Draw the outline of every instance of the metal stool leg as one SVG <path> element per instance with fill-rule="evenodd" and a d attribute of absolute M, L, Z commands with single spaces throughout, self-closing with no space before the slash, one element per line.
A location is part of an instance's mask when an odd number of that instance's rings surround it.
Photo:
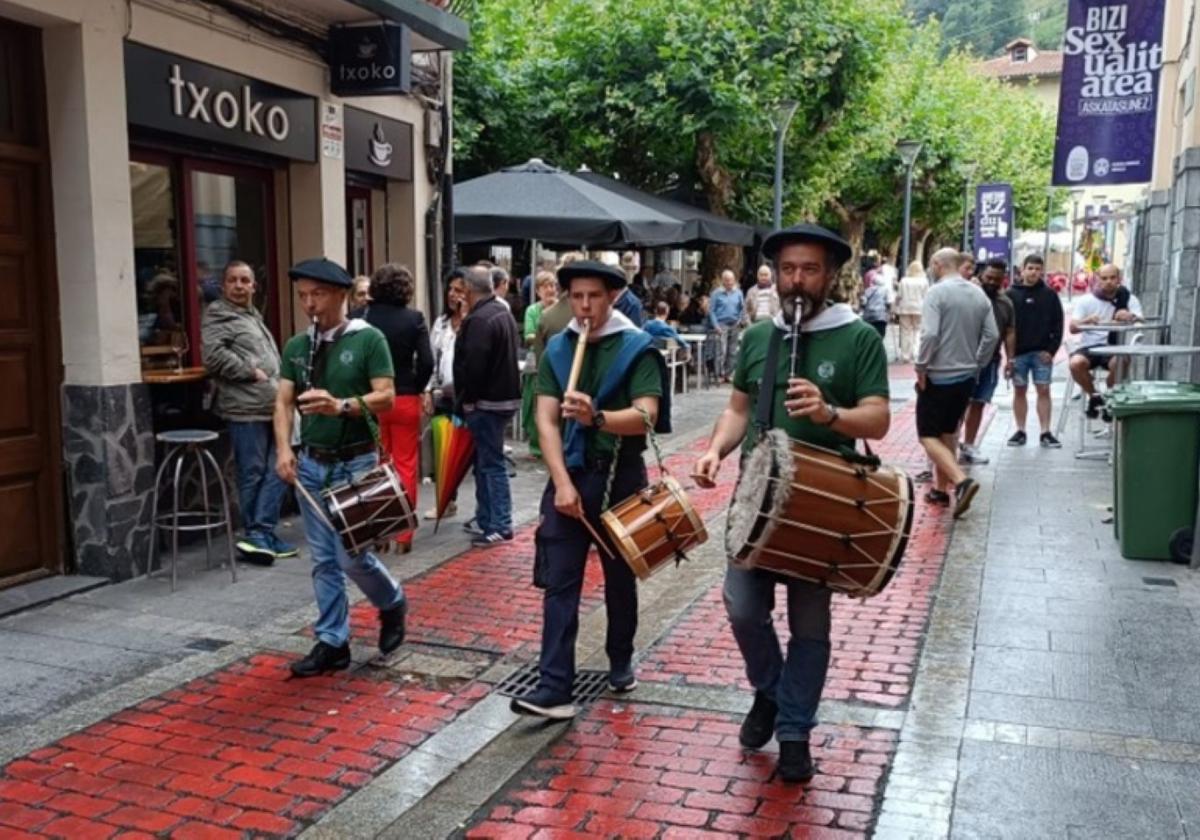
<path fill-rule="evenodd" d="M 228 553 L 232 582 L 237 583 L 236 557 L 234 548 L 231 513 L 228 495 L 225 484 L 224 477 L 214 456 L 206 448 L 201 450 L 201 455 L 208 460 L 216 473 L 218 486 L 221 495 L 222 513 L 226 532 Z"/>
<path fill-rule="evenodd" d="M 203 455 L 204 449 L 198 446 L 192 446 L 191 451 L 199 468 L 201 492 L 201 501 L 203 512 L 201 519 L 202 524 L 206 526 L 210 524 L 211 509 L 210 505 L 207 469 Z M 212 529 L 208 527 L 203 527 L 206 544 L 206 569 L 212 569 Z M 215 516 L 211 524 L 216 524 Z"/>
<path fill-rule="evenodd" d="M 1069 363 L 1068 366 L 1068 376 L 1065 390 L 1062 399 L 1062 404 L 1059 415 L 1056 422 L 1055 433 L 1055 438 L 1061 438 L 1064 429 L 1066 424 L 1066 419 L 1069 412 L 1072 393 L 1075 385 L 1074 379 L 1070 374 Z"/>
<path fill-rule="evenodd" d="M 177 456 L 174 474 L 172 520 L 172 545 L 171 568 L 171 591 L 175 592 L 177 585 L 177 570 L 179 531 L 180 523 L 179 519 L 180 495 L 180 487 L 186 451 Z"/>

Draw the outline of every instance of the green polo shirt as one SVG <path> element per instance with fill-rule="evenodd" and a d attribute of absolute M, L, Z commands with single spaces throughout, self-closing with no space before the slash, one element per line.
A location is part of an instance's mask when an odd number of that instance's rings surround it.
<path fill-rule="evenodd" d="M 659 366 L 650 354 L 657 350 L 650 350 L 641 355 L 631 368 L 625 387 L 616 391 L 605 405 L 599 406 L 598 410 L 612 411 L 629 408 L 634 399 L 647 396 L 662 397 L 663 392 Z M 576 390 L 593 395 L 598 391 L 602 374 L 619 353 L 622 342 L 620 332 L 605 337 L 587 347 Z M 539 362 L 535 393 L 561 400 L 563 393 L 547 356 L 543 354 Z M 606 431 L 587 433 L 585 451 L 589 459 L 611 457 L 616 448 L 617 436 Z M 620 450 L 625 454 L 640 453 L 645 449 L 646 441 L 644 436 L 624 436 Z"/>
<path fill-rule="evenodd" d="M 371 380 L 377 378 L 394 378 L 394 371 L 390 350 L 382 333 L 372 325 L 344 333 L 332 346 L 324 348 L 324 373 L 314 385 L 340 398 L 363 396 L 371 392 Z M 318 415 L 301 416 L 301 441 L 305 445 L 328 449 L 347 447 L 371 441 L 373 436 L 364 418 Z M 295 383 L 298 396 L 309 384 L 306 379 L 310 342 L 307 332 L 292 337 L 286 344 L 282 353 L 281 378 Z"/>
<path fill-rule="evenodd" d="M 840 407 L 855 407 L 862 398 L 873 396 L 889 398 L 886 351 L 876 330 L 861 320 L 829 330 L 802 334 L 799 347 L 797 375 L 817 385 L 828 403 Z M 733 379 L 734 387 L 748 394 L 750 399 L 751 421 L 743 445 L 743 452 L 749 452 L 756 442 L 755 421 L 759 386 L 765 366 L 770 336 L 777 328 L 772 321 L 761 321 L 746 329 L 742 336 Z M 816 445 L 831 448 L 854 443 L 851 439 L 806 418 L 790 418 L 784 406 L 790 365 L 791 342 L 786 335 L 779 350 L 776 377 L 772 427 L 785 430 L 790 437 Z"/>

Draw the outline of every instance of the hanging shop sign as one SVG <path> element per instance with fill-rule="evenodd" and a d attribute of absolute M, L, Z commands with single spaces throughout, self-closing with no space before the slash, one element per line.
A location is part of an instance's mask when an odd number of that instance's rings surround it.
<path fill-rule="evenodd" d="M 362 24 L 350 24 L 336 25 L 330 29 L 330 64 L 332 93 L 342 96 L 357 96 L 408 93 L 411 86 L 411 40 L 409 27 L 399 24 L 385 21 Z"/>
<path fill-rule="evenodd" d="M 316 98 L 169 53 L 126 41 L 125 50 L 126 105 L 129 124 L 309 162 L 317 160 Z"/>
<path fill-rule="evenodd" d="M 1012 244 L 1014 215 L 1012 185 L 1005 183 L 979 184 L 976 189 L 974 254 L 978 261 L 984 262 L 995 257 L 1009 261 Z"/>
<path fill-rule="evenodd" d="M 412 181 L 413 139 L 413 128 L 411 124 L 347 106 L 344 111 L 346 169 L 402 181 Z"/>
<path fill-rule="evenodd" d="M 1150 182 L 1152 174 L 1161 68 L 1164 61 L 1162 42 L 1164 12 L 1162 0 L 1131 0 L 1123 3 L 1110 0 L 1069 0 L 1065 35 L 1052 184 L 1063 186 L 1101 185 Z"/>

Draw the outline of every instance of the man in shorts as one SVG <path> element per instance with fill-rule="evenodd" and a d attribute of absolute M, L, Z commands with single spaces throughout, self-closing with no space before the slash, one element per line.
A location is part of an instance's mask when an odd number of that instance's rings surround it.
<path fill-rule="evenodd" d="M 1000 337 L 993 358 L 981 371 L 967 408 L 963 424 L 963 435 L 959 450 L 959 463 L 983 465 L 988 463 L 989 459 L 978 452 L 976 442 L 983 415 L 984 406 L 991 402 L 999 380 L 1002 348 L 1011 360 L 1015 345 L 1014 316 L 1012 304 L 1002 288 L 1008 265 L 1002 258 L 988 260 L 980 278 L 980 286 L 991 302 L 994 316 Z"/>
<path fill-rule="evenodd" d="M 1044 263 L 1041 256 L 1034 254 L 1026 257 L 1022 265 L 1021 282 L 1007 291 L 1015 313 L 1015 356 L 1011 357 L 1006 367 L 1006 375 L 1011 376 L 1014 388 L 1013 412 L 1017 430 L 1008 440 L 1009 447 L 1026 445 L 1027 391 L 1031 378 L 1037 392 L 1037 412 L 1040 429 L 1040 445 L 1046 448 L 1061 448 L 1061 444 L 1051 432 L 1051 385 L 1054 357 L 1062 341 L 1063 325 L 1063 310 L 1058 294 L 1043 282 Z"/>
<path fill-rule="evenodd" d="M 949 505 L 953 496 L 955 519 L 966 513 L 979 488 L 958 466 L 956 455 L 958 428 L 975 387 L 979 372 L 993 357 L 999 336 L 991 304 L 979 287 L 961 277 L 957 270 L 958 251 L 947 248 L 935 253 L 931 260 L 931 272 L 940 280 L 932 286 L 923 303 L 921 340 L 915 365 L 918 391 L 916 417 L 919 440 L 934 465 L 934 481 L 925 498 L 929 503 Z"/>
<path fill-rule="evenodd" d="M 1115 382 L 1116 370 L 1109 357 L 1091 353 L 1093 349 L 1110 344 L 1110 333 L 1101 329 L 1095 329 L 1095 325 L 1115 322 L 1130 323 L 1141 320 L 1143 316 L 1141 303 L 1121 282 L 1121 270 L 1113 264 L 1106 264 L 1099 269 L 1094 290 L 1081 297 L 1075 305 L 1069 327 L 1071 333 L 1080 335 L 1078 344 L 1071 355 L 1069 363 L 1071 375 L 1087 398 L 1086 415 L 1095 419 L 1103 402 L 1103 397 L 1096 392 L 1092 377 L 1092 370 L 1103 367 L 1107 372 L 1107 385 L 1111 388 Z"/>

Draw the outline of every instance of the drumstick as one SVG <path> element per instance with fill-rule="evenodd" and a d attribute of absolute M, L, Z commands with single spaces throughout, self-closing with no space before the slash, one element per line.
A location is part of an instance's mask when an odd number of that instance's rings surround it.
<path fill-rule="evenodd" d="M 580 519 L 596 543 L 599 549 L 612 560 L 614 556 L 598 533 L 584 514 Z"/>
<path fill-rule="evenodd" d="M 587 342 L 590 330 L 590 318 L 583 321 L 565 391 L 571 391 L 575 390 L 580 376 Z"/>
<path fill-rule="evenodd" d="M 311 508 L 332 531 L 337 534 L 338 530 L 329 518 L 323 506 L 317 502 L 298 479 L 294 482 L 294 486 L 300 496 L 309 504 Z"/>

